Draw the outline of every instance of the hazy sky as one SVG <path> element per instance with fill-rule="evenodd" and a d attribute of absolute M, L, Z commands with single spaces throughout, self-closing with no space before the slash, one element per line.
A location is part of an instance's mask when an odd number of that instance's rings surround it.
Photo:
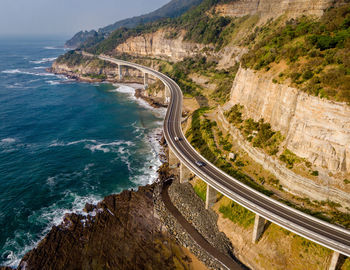
<path fill-rule="evenodd" d="M 95 29 L 115 22 L 122 19 L 150 12 L 160 7 L 171 0 L 0 0 L 0 35 L 16 34 L 66 34 L 70 35 L 80 30 L 86 30 Z"/>

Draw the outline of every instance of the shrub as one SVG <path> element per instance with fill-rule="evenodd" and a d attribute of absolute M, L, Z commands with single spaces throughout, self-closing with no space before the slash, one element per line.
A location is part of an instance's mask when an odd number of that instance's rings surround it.
<path fill-rule="evenodd" d="M 285 149 L 283 153 L 281 154 L 279 158 L 282 162 L 286 163 L 287 167 L 291 169 L 293 168 L 294 164 L 300 163 L 304 160 L 303 159 L 299 157 L 291 151 L 289 149 Z"/>
<path fill-rule="evenodd" d="M 316 170 L 314 171 L 313 172 L 312 170 L 311 175 L 316 176 L 320 175 L 318 174 L 320 173 Z"/>

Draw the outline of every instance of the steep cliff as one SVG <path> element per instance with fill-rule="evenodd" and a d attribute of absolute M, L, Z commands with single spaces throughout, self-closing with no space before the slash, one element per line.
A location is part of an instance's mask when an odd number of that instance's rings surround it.
<path fill-rule="evenodd" d="M 168 3 L 160 8 L 150 13 L 118 21 L 114 23 L 99 29 L 98 31 L 93 30 L 89 31 L 81 31 L 74 35 L 71 39 L 67 41 L 65 45 L 66 47 L 75 48 L 85 45 L 90 42 L 91 43 L 97 42 L 115 30 L 123 27 L 128 28 L 132 28 L 138 25 L 158 20 L 164 18 L 173 18 L 179 16 L 185 12 L 192 7 L 197 5 L 203 0 L 173 0 Z"/>
<path fill-rule="evenodd" d="M 186 57 L 190 57 L 195 55 L 201 52 L 205 45 L 192 42 L 188 41 L 184 41 L 185 31 L 178 33 L 176 38 L 168 38 L 170 32 L 177 31 L 169 28 L 167 29 L 161 29 L 153 33 L 150 33 L 130 38 L 115 48 L 115 53 L 119 54 L 124 53 L 134 56 L 143 57 L 151 57 L 162 58 L 173 61 L 180 61 Z"/>
<path fill-rule="evenodd" d="M 270 18 L 275 18 L 285 13 L 289 17 L 297 17 L 303 15 L 310 15 L 321 16 L 327 8 L 333 5 L 342 3 L 342 0 L 281 0 L 241 0 L 237 1 L 230 2 L 226 4 L 220 4 L 215 7 L 215 11 L 223 16 L 240 17 L 248 15 L 260 14 L 264 22 L 265 21 Z"/>
<path fill-rule="evenodd" d="M 80 56 L 78 56 L 80 60 L 73 64 L 63 61 L 56 61 L 48 71 L 58 74 L 62 74 L 74 79 L 77 79 L 82 81 L 93 82 L 109 81 L 110 82 L 138 82 L 143 83 L 143 73 L 137 70 L 125 67 L 122 70 L 122 80 L 119 79 L 119 73 L 117 65 L 102 63 L 97 59 L 91 59 Z M 154 82 L 154 79 L 150 77 L 149 80 L 150 83 Z"/>
<path fill-rule="evenodd" d="M 257 120 L 263 118 L 272 125 L 274 129 L 279 130 L 286 136 L 286 147 L 290 149 L 298 155 L 307 159 L 317 166 L 326 168 L 334 173 L 339 172 L 350 173 L 350 107 L 344 103 L 330 101 L 309 95 L 287 85 L 273 83 L 270 77 L 264 75 L 250 70 L 246 70 L 241 68 L 238 72 L 232 88 L 230 104 L 243 104 L 248 117 Z"/>

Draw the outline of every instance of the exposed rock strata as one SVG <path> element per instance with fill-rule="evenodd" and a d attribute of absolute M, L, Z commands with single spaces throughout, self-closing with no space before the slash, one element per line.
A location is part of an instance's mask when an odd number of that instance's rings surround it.
<path fill-rule="evenodd" d="M 154 108 L 164 108 L 168 106 L 164 104 L 163 103 L 164 99 L 163 97 L 157 98 L 152 97 L 152 98 L 146 95 L 147 91 L 147 90 L 140 89 L 136 89 L 135 92 L 134 96 L 137 98 L 139 98 L 146 101 L 148 104 Z"/>
<path fill-rule="evenodd" d="M 103 68 L 86 65 L 80 64 L 82 65 L 70 66 L 65 64 L 54 62 L 52 66 L 49 71 L 56 74 L 62 74 L 67 76 L 70 78 L 80 80 L 80 81 L 95 82 L 103 81 L 102 79 L 94 78 L 89 76 L 90 74 L 101 75 L 105 75 L 106 81 L 115 82 L 134 82 L 143 83 L 143 73 L 133 68 L 123 67 L 122 70 L 123 79 L 121 80 L 119 79 L 118 68 L 117 66 L 113 67 L 105 67 Z M 149 77 L 149 83 L 156 81 L 152 77 Z"/>
<path fill-rule="evenodd" d="M 115 52 L 120 54 L 124 53 L 135 56 L 142 57 L 155 57 L 167 59 L 174 61 L 178 61 L 184 59 L 182 58 L 193 56 L 199 53 L 205 46 L 205 45 L 195 43 L 183 40 L 184 36 L 184 32 L 179 33 L 177 37 L 173 39 L 166 38 L 166 35 L 173 30 L 169 29 L 162 29 L 153 33 L 149 33 L 127 39 L 125 42 L 119 45 L 115 48 Z"/>
<path fill-rule="evenodd" d="M 344 103 L 335 102 L 308 95 L 296 89 L 283 84 L 276 84 L 272 82 L 271 78 L 260 75 L 252 70 L 246 70 L 241 68 L 237 74 L 232 88 L 230 104 L 240 104 L 244 105 L 247 117 L 257 120 L 262 118 L 271 124 L 274 129 L 281 131 L 286 138 L 286 147 L 299 156 L 307 159 L 315 165 L 320 167 L 327 168 L 329 171 L 350 173 L 350 107 Z"/>
<path fill-rule="evenodd" d="M 254 147 L 243 137 L 238 129 L 232 125 L 228 123 L 224 116 L 222 111 L 218 111 L 219 116 L 218 117 L 226 131 L 229 132 L 241 149 L 245 151 L 254 161 L 262 165 L 267 170 L 274 174 L 279 179 L 279 183 L 282 185 L 284 190 L 299 197 L 305 197 L 311 200 L 325 201 L 330 200 L 339 203 L 344 207 L 350 207 L 350 197 L 346 191 L 338 189 L 335 180 L 332 182 L 323 183 L 322 185 L 310 179 L 297 174 L 287 168 L 273 157 L 266 154 L 260 150 Z"/>
<path fill-rule="evenodd" d="M 340 0 L 280 0 L 242 0 L 238 1 L 235 1 L 225 4 L 218 5 L 216 8 L 216 12 L 224 16 L 240 17 L 248 15 L 260 14 L 264 22 L 265 21 L 270 18 L 275 18 L 285 13 L 286 13 L 288 17 L 297 17 L 303 15 L 311 15 L 320 16 L 323 14 L 324 10 L 335 4 L 340 4 L 344 2 Z"/>

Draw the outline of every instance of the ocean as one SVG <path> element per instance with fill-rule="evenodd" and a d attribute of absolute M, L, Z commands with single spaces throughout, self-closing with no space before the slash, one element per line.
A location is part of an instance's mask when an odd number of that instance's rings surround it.
<path fill-rule="evenodd" d="M 0 265 L 17 266 L 24 254 L 35 246 L 53 226 L 60 223 L 65 213 L 82 211 L 86 202 L 95 203 L 107 195 L 154 182 L 157 177 L 157 170 L 161 162 L 159 157 L 160 149 L 158 138 L 162 128 L 162 121 L 165 114 L 165 109 L 153 109 L 144 102 L 133 98 L 134 89 L 129 86 L 104 83 L 92 84 L 73 81 L 66 78 L 48 73 L 45 69 L 50 66 L 56 57 L 64 53 L 64 37 L 13 38 L 0 37 L 0 229 Z"/>

